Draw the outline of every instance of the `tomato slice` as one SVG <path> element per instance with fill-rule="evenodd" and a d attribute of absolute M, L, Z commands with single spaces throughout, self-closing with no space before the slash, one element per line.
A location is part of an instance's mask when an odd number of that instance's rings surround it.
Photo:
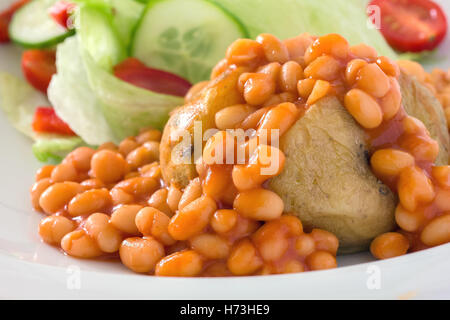
<path fill-rule="evenodd" d="M 52 77 L 56 72 L 56 67 L 55 62 L 56 58 L 56 54 L 55 50 L 28 50 L 23 53 L 22 58 L 22 70 L 25 77 L 31 85 L 42 92 L 46 94 L 50 82 Z"/>
<path fill-rule="evenodd" d="M 183 96 L 187 93 L 191 86 L 191 84 L 186 80 L 174 74 L 164 71 L 148 67 L 136 58 L 128 58 L 114 68 L 114 72 L 115 76 L 126 82 L 145 89 L 164 94 L 179 96 Z"/>
<path fill-rule="evenodd" d="M 0 43 L 5 43 L 10 41 L 9 34 L 8 30 L 10 22 L 14 13 L 21 7 L 25 4 L 31 0 L 18 0 L 11 5 L 5 10 L 0 13 Z"/>
<path fill-rule="evenodd" d="M 53 108 L 49 107 L 38 107 L 36 110 L 33 118 L 32 127 L 35 132 L 44 133 L 53 133 L 65 135 L 72 135 L 70 136 L 76 135 L 65 122 L 58 117 L 55 112 Z"/>
<path fill-rule="evenodd" d="M 69 19 L 76 5 L 73 3 L 65 1 L 60 1 L 56 3 L 48 10 L 50 16 L 59 24 L 63 27 L 65 28 L 69 28 L 71 27 L 69 21 Z"/>
<path fill-rule="evenodd" d="M 437 47 L 445 37 L 447 30 L 447 22 L 445 14 L 439 6 L 435 2 L 428 0 L 372 0 L 368 6 L 377 6 L 380 8 L 381 32 L 389 44 L 394 48 L 401 51 L 405 51 L 418 52 L 426 50 L 431 50 Z"/>

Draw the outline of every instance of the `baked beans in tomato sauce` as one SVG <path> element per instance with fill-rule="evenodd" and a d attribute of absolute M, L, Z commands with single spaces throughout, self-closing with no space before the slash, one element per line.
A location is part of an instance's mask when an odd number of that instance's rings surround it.
<path fill-rule="evenodd" d="M 399 67 L 387 57 L 380 57 L 373 48 L 365 45 L 350 46 L 344 38 L 334 33 L 317 38 L 306 34 L 282 41 L 269 34 L 261 34 L 256 40 L 240 39 L 230 45 L 223 60 L 212 70 L 211 79 L 218 77 L 229 68 L 242 67 L 246 69 L 236 84 L 246 103 L 226 107 L 215 115 L 216 128 L 221 130 L 208 140 L 203 151 L 203 162 L 196 164 L 198 176 L 183 189 L 162 180 L 159 162 L 160 131 L 145 128 L 135 137 L 129 137 L 117 145 L 108 142 L 96 150 L 86 147 L 75 149 L 58 166 L 45 166 L 38 171 L 31 195 L 33 207 L 47 215 L 39 225 L 39 233 L 45 242 L 61 247 L 68 255 L 80 258 L 92 258 L 118 255 L 124 265 L 135 272 L 166 276 L 236 276 L 290 273 L 335 268 L 338 239 L 329 231 L 314 229 L 308 233 L 304 231 L 300 219 L 284 211 L 284 203 L 277 194 L 265 188 L 266 181 L 282 171 L 285 157 L 282 151 L 269 143 L 259 143 L 264 130 L 278 129 L 281 136 L 299 119 L 309 107 L 326 96 L 336 96 L 361 127 L 366 131 L 371 150 L 371 167 L 376 176 L 398 194 L 399 200 L 395 215 L 399 230 L 378 236 L 371 244 L 371 253 L 381 260 L 450 241 L 450 170 L 450 166 L 434 166 L 439 147 L 419 120 L 407 115 L 402 107 L 399 83 Z M 218 143 L 227 148 L 245 148 L 245 160 L 239 164 L 222 164 L 211 161 L 214 148 Z M 226 129 L 254 129 L 255 134 L 240 147 L 233 138 L 229 139 Z M 279 163 L 279 170 L 269 175 L 262 175 L 260 170 L 269 165 L 261 158 L 269 154 Z M 197 98 L 202 89 L 208 85 L 207 81 L 192 87 L 186 98 L 187 102 Z"/>

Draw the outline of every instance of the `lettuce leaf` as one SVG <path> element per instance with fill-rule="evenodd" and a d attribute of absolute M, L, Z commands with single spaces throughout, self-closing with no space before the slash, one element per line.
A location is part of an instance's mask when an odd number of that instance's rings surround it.
<path fill-rule="evenodd" d="M 365 7 L 365 2 L 360 0 L 348 0 L 342 1 L 330 0 L 227 0 L 210 0 L 225 8 L 238 18 L 249 30 L 251 38 L 255 38 L 259 33 L 271 33 L 282 39 L 293 37 L 304 32 L 308 32 L 313 35 L 321 35 L 329 33 L 337 33 L 342 35 L 352 44 L 365 43 L 374 47 L 380 55 L 384 55 L 396 59 L 396 53 L 387 43 L 379 31 L 373 28 L 369 28 Z"/>
<path fill-rule="evenodd" d="M 114 135 L 99 106 L 99 102 L 94 92 L 89 85 L 87 76 L 81 56 L 77 36 L 68 39 L 57 47 L 56 63 L 58 72 L 53 77 L 47 92 L 50 101 L 59 117 L 67 123 L 68 123 L 72 130 L 80 136 L 83 140 L 92 145 L 99 145 L 106 141 L 110 141 L 114 139 Z"/>
<path fill-rule="evenodd" d="M 33 88 L 25 81 L 13 75 L 4 72 L 0 72 L 0 107 L 4 112 L 8 120 L 16 129 L 36 142 L 33 146 L 33 151 L 38 160 L 45 162 L 59 162 L 64 156 L 75 148 L 84 144 L 83 140 L 78 137 L 71 137 L 53 134 L 55 135 L 37 133 L 32 130 L 32 122 L 35 109 L 40 106 L 48 106 L 49 103 L 45 96 Z"/>

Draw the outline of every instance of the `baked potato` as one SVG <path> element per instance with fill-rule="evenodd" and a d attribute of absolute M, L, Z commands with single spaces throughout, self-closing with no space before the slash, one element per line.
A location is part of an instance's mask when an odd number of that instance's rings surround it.
<path fill-rule="evenodd" d="M 319 228 L 333 232 L 340 239 L 340 253 L 348 253 L 366 249 L 375 236 L 391 230 L 395 227 L 394 212 L 398 200 L 391 190 L 372 174 L 369 163 L 369 152 L 365 134 L 363 130 L 335 97 L 328 97 L 320 100 L 307 111 L 305 115 L 296 122 L 281 139 L 280 146 L 286 156 L 285 166 L 281 174 L 269 181 L 268 186 L 282 198 L 285 204 L 285 211 L 298 216 L 302 221 L 306 229 Z M 215 113 L 227 106 L 244 102 L 236 86 L 237 79 L 245 70 L 237 68 L 229 70 L 209 84 L 195 101 L 174 111 L 164 131 L 161 144 L 161 168 L 165 181 L 183 187 L 197 175 L 194 163 L 176 164 L 171 158 L 171 154 L 188 155 L 192 161 L 192 143 L 180 144 L 179 130 L 187 130 L 192 134 L 195 120 L 201 121 L 203 131 L 214 127 L 214 119 Z M 441 149 L 437 164 L 448 164 L 449 137 L 441 106 L 429 90 L 408 75 L 402 75 L 400 82 L 402 88 L 403 102 L 407 112 L 423 121 L 434 139 L 438 140 Z"/>

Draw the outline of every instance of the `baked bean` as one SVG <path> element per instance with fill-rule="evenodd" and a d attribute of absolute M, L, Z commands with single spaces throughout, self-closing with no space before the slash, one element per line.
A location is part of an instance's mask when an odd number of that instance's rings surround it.
<path fill-rule="evenodd" d="M 128 238 L 123 241 L 120 247 L 120 259 L 125 266 L 137 273 L 148 273 L 154 270 L 157 263 L 160 259 L 164 257 L 164 247 L 157 241 L 150 237 L 145 237 L 143 238 Z"/>
<path fill-rule="evenodd" d="M 425 82 L 427 75 L 427 74 L 423 68 L 419 63 L 413 61 L 407 60 L 399 60 L 398 59 L 397 64 L 402 70 L 403 71 L 409 75 L 414 76 L 421 82 Z"/>
<path fill-rule="evenodd" d="M 167 215 L 157 209 L 151 207 L 147 207 L 140 210 L 137 214 L 135 218 L 135 223 L 139 231 L 145 236 L 152 236 L 165 245 L 173 245 L 176 241 L 168 234 L 168 227 L 170 219 Z"/>
<path fill-rule="evenodd" d="M 410 212 L 405 209 L 400 205 L 398 205 L 395 212 L 395 219 L 399 227 L 403 230 L 410 232 L 414 232 L 418 230 L 420 228 L 423 221 L 422 213 L 418 212 Z"/>
<path fill-rule="evenodd" d="M 50 178 L 52 172 L 55 167 L 54 165 L 47 165 L 45 166 L 44 166 L 39 169 L 38 170 L 35 176 L 35 181 L 38 182 L 38 181 L 43 179 Z"/>
<path fill-rule="evenodd" d="M 446 188 L 450 187 L 450 166 L 446 165 L 447 166 L 433 166 L 431 170 L 431 173 L 433 177 L 437 181 L 439 185 L 445 188 Z"/>
<path fill-rule="evenodd" d="M 243 276 L 244 275 L 249 275 L 254 273 L 260 269 L 263 265 L 262 259 L 257 255 L 256 249 L 249 239 L 243 239 L 236 244 L 233 248 L 227 261 L 227 265 L 229 270 L 235 275 Z"/>
<path fill-rule="evenodd" d="M 92 158 L 91 163 L 92 173 L 94 177 L 99 179 L 105 183 L 111 183 L 116 182 L 123 178 L 125 174 L 126 166 L 126 162 L 123 157 L 119 154 L 115 152 L 108 150 L 101 150 L 96 153 Z"/>
<path fill-rule="evenodd" d="M 311 93 L 317 80 L 309 78 L 307 79 L 305 79 L 298 81 L 297 85 L 297 89 L 299 96 L 305 99 L 307 99 Z"/>
<path fill-rule="evenodd" d="M 326 251 L 330 253 L 334 256 L 336 255 L 338 249 L 339 243 L 337 237 L 333 234 L 325 230 L 317 229 L 313 229 L 310 234 L 315 241 L 315 244 L 316 250 Z"/>
<path fill-rule="evenodd" d="M 317 80 L 314 85 L 313 89 L 307 100 L 307 104 L 309 105 L 313 105 L 314 104 L 319 100 L 324 97 L 328 94 L 331 88 L 330 82 L 322 80 Z"/>
<path fill-rule="evenodd" d="M 142 197 L 147 196 L 151 194 L 157 190 L 159 183 L 155 179 L 146 177 L 138 177 L 125 180 L 117 184 L 114 188 L 118 188 L 122 190 L 131 195 L 138 197 Z"/>
<path fill-rule="evenodd" d="M 192 277 L 196 276 L 200 274 L 203 268 L 203 259 L 199 254 L 192 250 L 184 250 L 186 251 L 177 252 L 167 256 L 162 259 L 156 266 L 155 275 L 160 276 L 171 276 L 188 277 Z"/>
<path fill-rule="evenodd" d="M 209 168 L 206 176 L 204 180 L 202 185 L 203 189 L 203 194 L 204 194 L 216 200 L 220 200 L 223 196 L 225 191 L 232 182 L 231 173 L 231 166 L 215 166 Z"/>
<path fill-rule="evenodd" d="M 446 189 L 438 189 L 436 193 L 435 201 L 434 202 L 437 208 L 441 209 L 440 210 L 445 212 L 450 211 L 450 190 Z"/>
<path fill-rule="evenodd" d="M 152 194 L 152 195 L 148 201 L 148 205 L 161 211 L 170 217 L 175 213 L 171 210 L 167 202 L 168 190 L 164 188 L 158 190 Z"/>
<path fill-rule="evenodd" d="M 398 189 L 398 194 L 400 201 L 401 205 L 407 210 L 412 212 L 416 210 L 419 205 L 431 202 L 435 198 L 435 193 L 432 182 L 430 180 L 426 175 L 426 173 L 419 167 L 414 166 L 412 167 L 408 167 L 403 170 L 400 175 L 397 187 Z"/>
<path fill-rule="evenodd" d="M 402 234 L 395 232 L 390 232 L 377 236 L 372 242 L 370 248 L 371 253 L 378 259 L 385 259 L 394 257 L 399 256 L 404 254 L 408 251 L 409 245 L 408 241 Z"/>
<path fill-rule="evenodd" d="M 264 221 L 273 220 L 279 218 L 283 212 L 284 208 L 283 200 L 275 193 L 269 190 L 263 189 L 255 189 L 239 193 L 234 202 L 233 206 L 236 211 L 243 216 L 251 219 Z"/>
<path fill-rule="evenodd" d="M 283 92 L 281 93 L 272 95 L 262 106 L 264 107 L 277 105 L 286 102 L 296 102 L 297 98 L 297 93 L 291 92 Z"/>
<path fill-rule="evenodd" d="M 289 53 L 284 43 L 274 36 L 270 34 L 260 34 L 256 39 L 257 42 L 261 43 L 266 59 L 270 62 L 275 62 L 284 63 L 289 60 Z"/>
<path fill-rule="evenodd" d="M 118 229 L 128 234 L 133 235 L 138 235 L 139 231 L 136 225 L 135 221 L 137 213 L 144 207 L 138 205 L 123 205 L 114 211 L 111 216 L 110 220 L 112 225 Z"/>
<path fill-rule="evenodd" d="M 289 237 L 290 236 L 295 236 L 297 237 L 303 234 L 303 227 L 302 223 L 299 218 L 291 214 L 285 214 L 278 219 L 279 222 L 286 227 L 287 227 Z"/>
<path fill-rule="evenodd" d="M 304 264 L 299 261 L 293 260 L 291 260 L 285 264 L 283 271 L 283 273 L 298 273 L 303 272 L 305 271 L 305 267 Z"/>
<path fill-rule="evenodd" d="M 410 116 L 406 116 L 402 121 L 403 128 L 405 132 L 405 134 L 412 135 L 417 135 L 422 133 L 423 132 L 427 132 L 427 130 L 424 124 L 418 119 Z"/>
<path fill-rule="evenodd" d="M 296 106 L 292 103 L 287 102 L 278 105 L 270 109 L 265 115 L 257 129 L 257 134 L 260 138 L 264 134 L 268 137 L 270 137 L 271 131 L 273 129 L 278 130 L 280 137 L 295 123 L 299 115 L 299 111 Z M 270 142 L 272 140 L 270 138 L 266 141 Z"/>
<path fill-rule="evenodd" d="M 40 201 L 41 196 L 52 184 L 50 178 L 45 178 L 38 180 L 32 187 L 30 191 L 31 202 L 34 209 L 38 211 L 42 210 L 42 209 L 39 203 Z"/>
<path fill-rule="evenodd" d="M 246 80 L 243 93 L 246 102 L 251 105 L 258 105 L 262 104 L 267 100 L 275 93 L 276 87 L 275 82 L 270 75 L 265 74 L 261 73 L 254 73 Z"/>
<path fill-rule="evenodd" d="M 346 39 L 341 36 L 337 34 L 329 34 L 318 38 L 309 46 L 305 53 L 304 59 L 306 64 L 310 64 L 314 60 L 320 56 L 325 55 L 323 54 L 331 55 L 336 58 L 340 59 L 344 59 L 347 57 L 349 49 L 349 45 Z"/>
<path fill-rule="evenodd" d="M 248 39 L 238 39 L 231 44 L 228 48 L 226 52 L 226 60 L 229 65 L 235 64 L 239 66 L 244 65 L 257 63 L 263 59 L 265 54 L 264 49 L 262 45 L 256 41 Z"/>
<path fill-rule="evenodd" d="M 398 78 L 400 74 L 400 70 L 398 65 L 393 61 L 387 57 L 383 56 L 381 56 L 377 58 L 376 62 L 378 66 L 382 69 L 384 73 L 392 77 L 397 78 Z"/>
<path fill-rule="evenodd" d="M 431 246 L 435 246 L 446 243 L 450 242 L 450 214 L 446 214 L 435 218 L 429 222 L 421 232 L 420 237 L 421 241 L 426 245 Z"/>
<path fill-rule="evenodd" d="M 336 268 L 337 266 L 336 258 L 330 253 L 326 251 L 316 251 L 312 253 L 306 258 L 306 262 L 308 266 L 311 270 L 320 270 Z"/>
<path fill-rule="evenodd" d="M 159 160 L 159 143 L 154 141 L 149 141 L 151 142 L 147 142 L 142 146 L 137 148 L 132 151 L 127 155 L 126 160 L 132 170 L 136 170 L 140 167 Z"/>
<path fill-rule="evenodd" d="M 210 77 L 210 79 L 214 79 L 221 75 L 229 66 L 228 67 L 228 62 L 226 58 L 224 58 L 218 62 L 212 70 Z M 187 100 L 185 97 L 185 101 L 190 101 L 192 100 Z"/>
<path fill-rule="evenodd" d="M 181 198 L 183 193 L 174 185 L 173 184 L 169 187 L 167 195 L 167 203 L 170 209 L 174 212 L 178 210 L 179 204 Z"/>
<path fill-rule="evenodd" d="M 78 181 L 77 180 L 78 176 L 75 168 L 72 163 L 61 163 L 61 164 L 55 167 L 52 171 L 51 178 L 52 182 Z"/>
<path fill-rule="evenodd" d="M 106 142 L 102 144 L 98 147 L 97 151 L 98 149 L 98 151 L 105 150 L 116 151 L 118 150 L 116 145 L 112 142 Z"/>
<path fill-rule="evenodd" d="M 160 179 L 161 177 L 161 168 L 158 162 L 153 162 L 153 163 L 146 165 L 138 169 L 141 176 L 143 177 L 147 177 L 156 179 Z"/>
<path fill-rule="evenodd" d="M 131 152 L 139 147 L 139 143 L 134 140 L 136 139 L 132 138 L 126 138 L 128 139 L 124 139 L 119 145 L 119 152 L 125 157 Z"/>
<path fill-rule="evenodd" d="M 93 213 L 85 220 L 84 227 L 89 235 L 94 238 L 96 238 L 100 232 L 106 228 L 109 224 L 110 216 L 106 214 L 102 213 Z"/>
<path fill-rule="evenodd" d="M 368 60 L 369 61 L 374 61 L 376 60 L 378 55 L 375 49 L 372 47 L 362 43 L 361 44 L 355 45 L 350 47 L 349 50 L 350 53 L 359 58 Z"/>
<path fill-rule="evenodd" d="M 95 212 L 100 212 L 106 210 L 112 203 L 112 199 L 107 189 L 95 189 L 86 191 L 77 195 L 69 202 L 68 207 L 68 213 L 72 216 L 78 216 L 91 214 Z"/>
<path fill-rule="evenodd" d="M 39 205 L 46 213 L 51 214 L 56 213 L 64 208 L 68 204 L 70 200 L 78 194 L 84 191 L 82 186 L 77 183 L 73 182 L 65 182 L 63 183 L 56 183 L 46 189 L 42 194 L 39 200 Z"/>
<path fill-rule="evenodd" d="M 389 78 L 381 69 L 376 63 L 372 63 L 362 67 L 358 72 L 356 81 L 356 85 L 361 89 L 374 97 L 379 98 L 383 97 L 390 89 L 390 83 Z"/>
<path fill-rule="evenodd" d="M 365 60 L 359 59 L 352 59 L 347 65 L 345 73 L 346 79 L 348 85 L 353 85 L 356 81 L 357 76 L 360 69 L 368 64 Z"/>
<path fill-rule="evenodd" d="M 202 276 L 207 277 L 219 277 L 232 276 L 231 272 L 229 271 L 227 266 L 225 262 L 218 261 L 220 262 L 215 262 L 211 264 L 207 267 L 205 269 L 202 273 Z"/>
<path fill-rule="evenodd" d="M 190 240 L 191 248 L 205 257 L 211 259 L 224 259 L 229 255 L 230 247 L 227 241 L 217 235 L 211 234 L 202 234 L 194 237 Z"/>
<path fill-rule="evenodd" d="M 89 180 L 85 180 L 79 185 L 83 186 L 85 190 L 100 189 L 105 187 L 104 183 L 101 180 L 97 179 L 87 179 Z"/>
<path fill-rule="evenodd" d="M 252 129 L 256 129 L 260 122 L 263 118 L 264 114 L 271 108 L 268 106 L 261 108 L 251 114 L 246 118 L 243 120 L 239 127 L 245 130 Z"/>
<path fill-rule="evenodd" d="M 244 104 L 232 105 L 234 106 L 227 107 L 221 110 L 215 114 L 215 119 L 216 127 L 221 130 L 232 129 L 239 125 L 244 119 L 257 110 L 255 107 Z"/>
<path fill-rule="evenodd" d="M 110 191 L 111 199 L 112 197 L 113 206 L 132 203 L 134 200 L 134 196 L 130 194 L 119 188 L 112 188 Z"/>
<path fill-rule="evenodd" d="M 439 145 L 437 141 L 432 139 L 428 134 L 424 135 L 412 135 L 404 136 L 400 138 L 399 143 L 400 147 L 410 152 L 414 157 L 418 161 L 425 161 L 434 162 L 438 156 L 439 150 Z"/>
<path fill-rule="evenodd" d="M 298 36 L 293 38 L 287 39 L 283 41 L 288 50 L 289 54 L 291 60 L 296 60 L 299 58 L 303 58 L 307 49 L 313 42 L 314 41 L 312 37 L 307 33 L 303 33 Z"/>
<path fill-rule="evenodd" d="M 71 162 L 76 169 L 76 170 L 81 172 L 85 172 L 89 170 L 91 165 L 91 160 L 96 151 L 94 149 L 87 147 L 79 147 L 67 155 L 63 162 Z"/>
<path fill-rule="evenodd" d="M 201 183 L 199 178 L 194 178 L 196 179 L 191 180 L 187 187 L 185 189 L 181 197 L 178 205 L 178 209 L 180 210 L 184 208 L 187 205 L 196 199 L 198 199 L 202 194 L 202 188 Z"/>
<path fill-rule="evenodd" d="M 397 114 L 400 109 L 401 105 L 401 93 L 399 84 L 395 78 L 390 77 L 390 89 L 385 96 L 380 99 L 380 106 L 383 112 L 383 116 L 384 120 L 389 120 L 393 118 Z"/>
<path fill-rule="evenodd" d="M 67 234 L 75 229 L 75 223 L 65 217 L 53 215 L 51 216 L 47 217 L 42 220 L 39 225 L 39 234 L 43 240 L 47 243 L 54 245 L 58 245 L 61 243 L 61 239 Z"/>
<path fill-rule="evenodd" d="M 207 196 L 202 196 L 189 204 L 179 211 L 171 220 L 168 229 L 171 236 L 177 240 L 186 240 L 198 234 L 208 225 L 210 218 L 217 208 L 216 202 L 211 198 Z"/>
<path fill-rule="evenodd" d="M 248 165 L 236 165 L 233 167 L 232 176 L 233 182 L 238 190 L 247 190 L 260 187 L 263 182 L 279 174 L 283 170 L 285 159 L 284 153 L 279 149 L 271 146 L 263 145 L 259 145 L 250 159 Z"/>
<path fill-rule="evenodd" d="M 311 235 L 305 234 L 301 234 L 297 239 L 295 243 L 295 248 L 296 252 L 299 256 L 304 257 L 308 256 L 313 252 L 316 250 L 316 246 L 315 241 Z"/>
<path fill-rule="evenodd" d="M 119 250 L 122 240 L 122 236 L 121 232 L 114 227 L 109 223 L 109 216 L 105 214 L 99 213 L 95 213 L 90 215 L 86 221 L 84 226 L 89 235 L 93 237 L 96 241 L 98 246 L 103 252 L 110 253 L 116 252 Z"/>
<path fill-rule="evenodd" d="M 391 176 L 393 177 L 399 175 L 403 169 L 413 166 L 415 163 L 414 157 L 406 152 L 394 149 L 380 149 L 375 152 L 370 159 L 372 168 L 377 175 L 386 176 Z"/>
<path fill-rule="evenodd" d="M 234 210 L 225 209 L 221 209 L 221 210 L 216 211 L 211 219 L 211 226 L 215 232 L 219 233 L 220 234 L 226 233 L 233 229 L 235 226 L 238 220 L 238 215 L 236 211 Z"/>
<path fill-rule="evenodd" d="M 281 69 L 281 64 L 277 62 L 273 62 L 266 64 L 259 67 L 256 70 L 257 73 L 261 73 L 266 74 L 270 76 L 272 80 L 276 81 L 278 80 Z"/>
<path fill-rule="evenodd" d="M 361 126 L 368 129 L 372 129 L 378 127 L 381 123 L 383 119 L 383 115 L 380 107 L 376 100 L 368 94 L 361 90 L 357 89 L 352 89 L 346 93 L 344 100 L 344 104 L 349 113 L 350 113 Z"/>
<path fill-rule="evenodd" d="M 341 67 L 340 63 L 332 57 L 327 55 L 319 57 L 310 63 L 304 70 L 304 74 L 306 78 L 312 78 L 326 80 L 330 81 L 336 79 L 339 75 L 339 71 Z"/>
<path fill-rule="evenodd" d="M 295 61 L 288 61 L 282 65 L 281 70 L 279 77 L 279 84 L 280 88 L 284 91 L 293 92 L 297 92 L 297 85 L 298 81 L 304 78 L 303 68 Z"/>
<path fill-rule="evenodd" d="M 144 143 L 153 141 L 154 142 L 159 142 L 161 139 L 162 134 L 159 130 L 153 129 L 148 129 L 143 131 L 135 138 L 135 139 L 138 144 L 144 144 Z"/>
<path fill-rule="evenodd" d="M 101 255 L 102 253 L 95 240 L 91 237 L 83 230 L 77 230 L 68 233 L 62 238 L 61 243 L 61 248 L 68 254 L 74 257 L 88 259 L 97 257 Z"/>
<path fill-rule="evenodd" d="M 253 234 L 252 238 L 260 254 L 264 261 L 275 261 L 280 259 L 286 252 L 288 250 L 289 244 L 285 228 L 283 228 L 281 223 L 277 220 L 269 222 L 265 224 L 257 231 Z"/>

